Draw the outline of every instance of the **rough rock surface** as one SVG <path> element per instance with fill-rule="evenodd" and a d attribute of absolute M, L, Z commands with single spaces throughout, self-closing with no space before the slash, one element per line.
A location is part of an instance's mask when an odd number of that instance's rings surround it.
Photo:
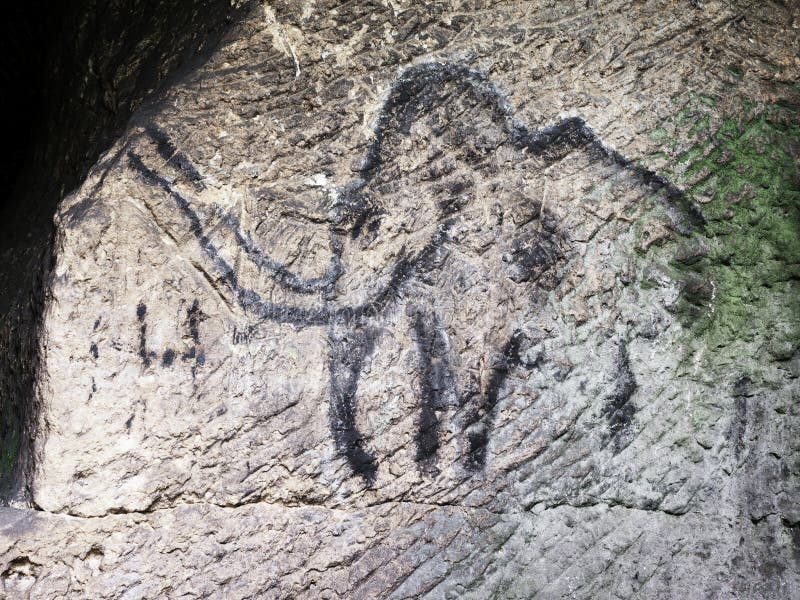
<path fill-rule="evenodd" d="M 797 379 L 800 374 L 797 131 L 800 11 L 780 4 L 635 2 L 389 3 L 280 2 L 256 6 L 233 40 L 144 109 L 59 210 L 57 250 L 43 326 L 32 504 L 0 512 L 0 581 L 8 597 L 609 598 L 800 598 L 800 462 Z"/>

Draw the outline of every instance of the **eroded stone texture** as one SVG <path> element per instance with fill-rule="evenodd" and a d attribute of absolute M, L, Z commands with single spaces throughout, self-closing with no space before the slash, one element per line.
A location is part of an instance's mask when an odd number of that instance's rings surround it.
<path fill-rule="evenodd" d="M 723 341 L 705 334 L 731 288 L 712 264 L 721 239 L 705 220 L 717 204 L 692 191 L 709 170 L 695 174 L 681 158 L 701 130 L 675 129 L 673 146 L 659 132 L 701 96 L 715 119 L 732 118 L 743 102 L 796 102 L 796 14 L 787 8 L 618 2 L 609 4 L 391 5 L 290 3 L 257 6 L 237 38 L 139 114 L 58 214 L 59 248 L 45 324 L 41 428 L 32 493 L 37 509 L 4 514 L 3 586 L 30 597 L 533 597 L 789 597 L 798 590 L 797 337 L 781 337 L 780 352 L 763 353 L 767 330 Z M 788 275 L 779 281 L 787 294 L 798 285 L 791 248 L 778 256 Z M 776 301 L 790 332 L 797 313 Z"/>
<path fill-rule="evenodd" d="M 733 532 L 726 520 L 692 514 L 676 516 L 619 507 L 559 507 L 539 513 L 496 513 L 459 507 L 387 503 L 368 509 L 339 511 L 310 506 L 294 508 L 254 503 L 237 509 L 194 504 L 145 514 L 113 515 L 95 519 L 80 519 L 37 512 L 5 511 L 2 531 L 20 557 L 0 575 L 7 594 L 40 597 L 87 596 L 95 598 L 216 597 L 408 598 L 413 597 L 469 598 L 588 597 L 791 597 L 794 591 L 783 577 L 773 577 L 792 560 L 790 549 L 773 550 L 766 524 L 743 523 Z M 742 534 L 751 541 L 746 550 L 739 546 Z M 693 571 L 693 578 L 675 575 Z"/>

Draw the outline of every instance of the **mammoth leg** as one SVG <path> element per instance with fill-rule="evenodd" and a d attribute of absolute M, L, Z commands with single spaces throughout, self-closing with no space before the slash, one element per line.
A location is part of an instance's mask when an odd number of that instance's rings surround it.
<path fill-rule="evenodd" d="M 434 471 L 440 443 L 439 437 L 440 431 L 439 414 L 446 404 L 446 396 L 453 388 L 453 377 L 447 357 L 447 341 L 440 322 L 434 312 L 415 307 L 410 313 L 413 335 L 419 354 L 420 397 L 416 439 L 417 450 L 416 461 L 430 472 Z"/>
<path fill-rule="evenodd" d="M 468 469 L 475 471 L 484 468 L 486 461 L 486 455 L 490 432 L 493 428 L 496 407 L 500 394 L 510 369 L 521 364 L 520 347 L 523 337 L 520 331 L 515 331 L 502 348 L 502 353 L 494 362 L 489 370 L 488 377 L 476 394 L 477 398 L 474 405 L 467 415 L 465 426 L 469 446 L 466 462 Z"/>
<path fill-rule="evenodd" d="M 374 457 L 363 448 L 363 439 L 356 426 L 356 395 L 359 379 L 365 358 L 372 352 L 375 333 L 371 328 L 363 328 L 353 325 L 332 323 L 328 330 L 329 349 L 330 389 L 329 393 L 330 407 L 329 415 L 331 429 L 338 451 L 345 456 L 354 473 L 361 475 L 367 484 L 371 485 L 375 481 L 377 466 Z"/>

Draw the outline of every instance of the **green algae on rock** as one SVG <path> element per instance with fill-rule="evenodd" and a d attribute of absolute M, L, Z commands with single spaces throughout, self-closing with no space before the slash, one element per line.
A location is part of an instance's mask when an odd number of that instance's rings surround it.
<path fill-rule="evenodd" d="M 738 118 L 725 118 L 712 132 L 712 120 L 702 107 L 697 110 L 683 108 L 671 123 L 678 130 L 688 128 L 687 136 L 696 143 L 676 155 L 675 178 L 687 184 L 687 192 L 701 205 L 706 221 L 702 231 L 680 242 L 671 262 L 683 284 L 682 299 L 676 306 L 676 313 L 713 349 L 728 346 L 737 341 L 749 342 L 767 332 L 771 332 L 766 348 L 775 359 L 790 359 L 800 344 L 800 173 L 797 162 L 797 143 L 800 133 L 797 111 L 782 103 L 759 109 L 749 103 Z M 651 132 L 651 137 L 677 148 L 679 144 L 662 127 Z M 692 99 L 697 106 L 704 99 Z"/>

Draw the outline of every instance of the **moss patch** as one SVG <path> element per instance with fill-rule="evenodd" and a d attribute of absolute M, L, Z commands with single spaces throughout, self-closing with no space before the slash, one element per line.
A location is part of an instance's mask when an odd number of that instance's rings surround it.
<path fill-rule="evenodd" d="M 734 345 L 738 342 L 756 342 L 780 361 L 789 358 L 800 348 L 800 170 L 797 163 L 800 140 L 800 124 L 797 107 L 785 102 L 761 108 L 746 104 L 738 117 L 719 120 L 709 108 L 714 106 L 709 98 L 696 96 L 668 123 L 651 132 L 650 137 L 660 142 L 674 159 L 675 168 L 670 174 L 702 208 L 707 221 L 704 230 L 675 244 L 671 264 L 675 277 L 683 282 L 683 294 L 675 309 L 686 326 L 712 350 Z"/>

